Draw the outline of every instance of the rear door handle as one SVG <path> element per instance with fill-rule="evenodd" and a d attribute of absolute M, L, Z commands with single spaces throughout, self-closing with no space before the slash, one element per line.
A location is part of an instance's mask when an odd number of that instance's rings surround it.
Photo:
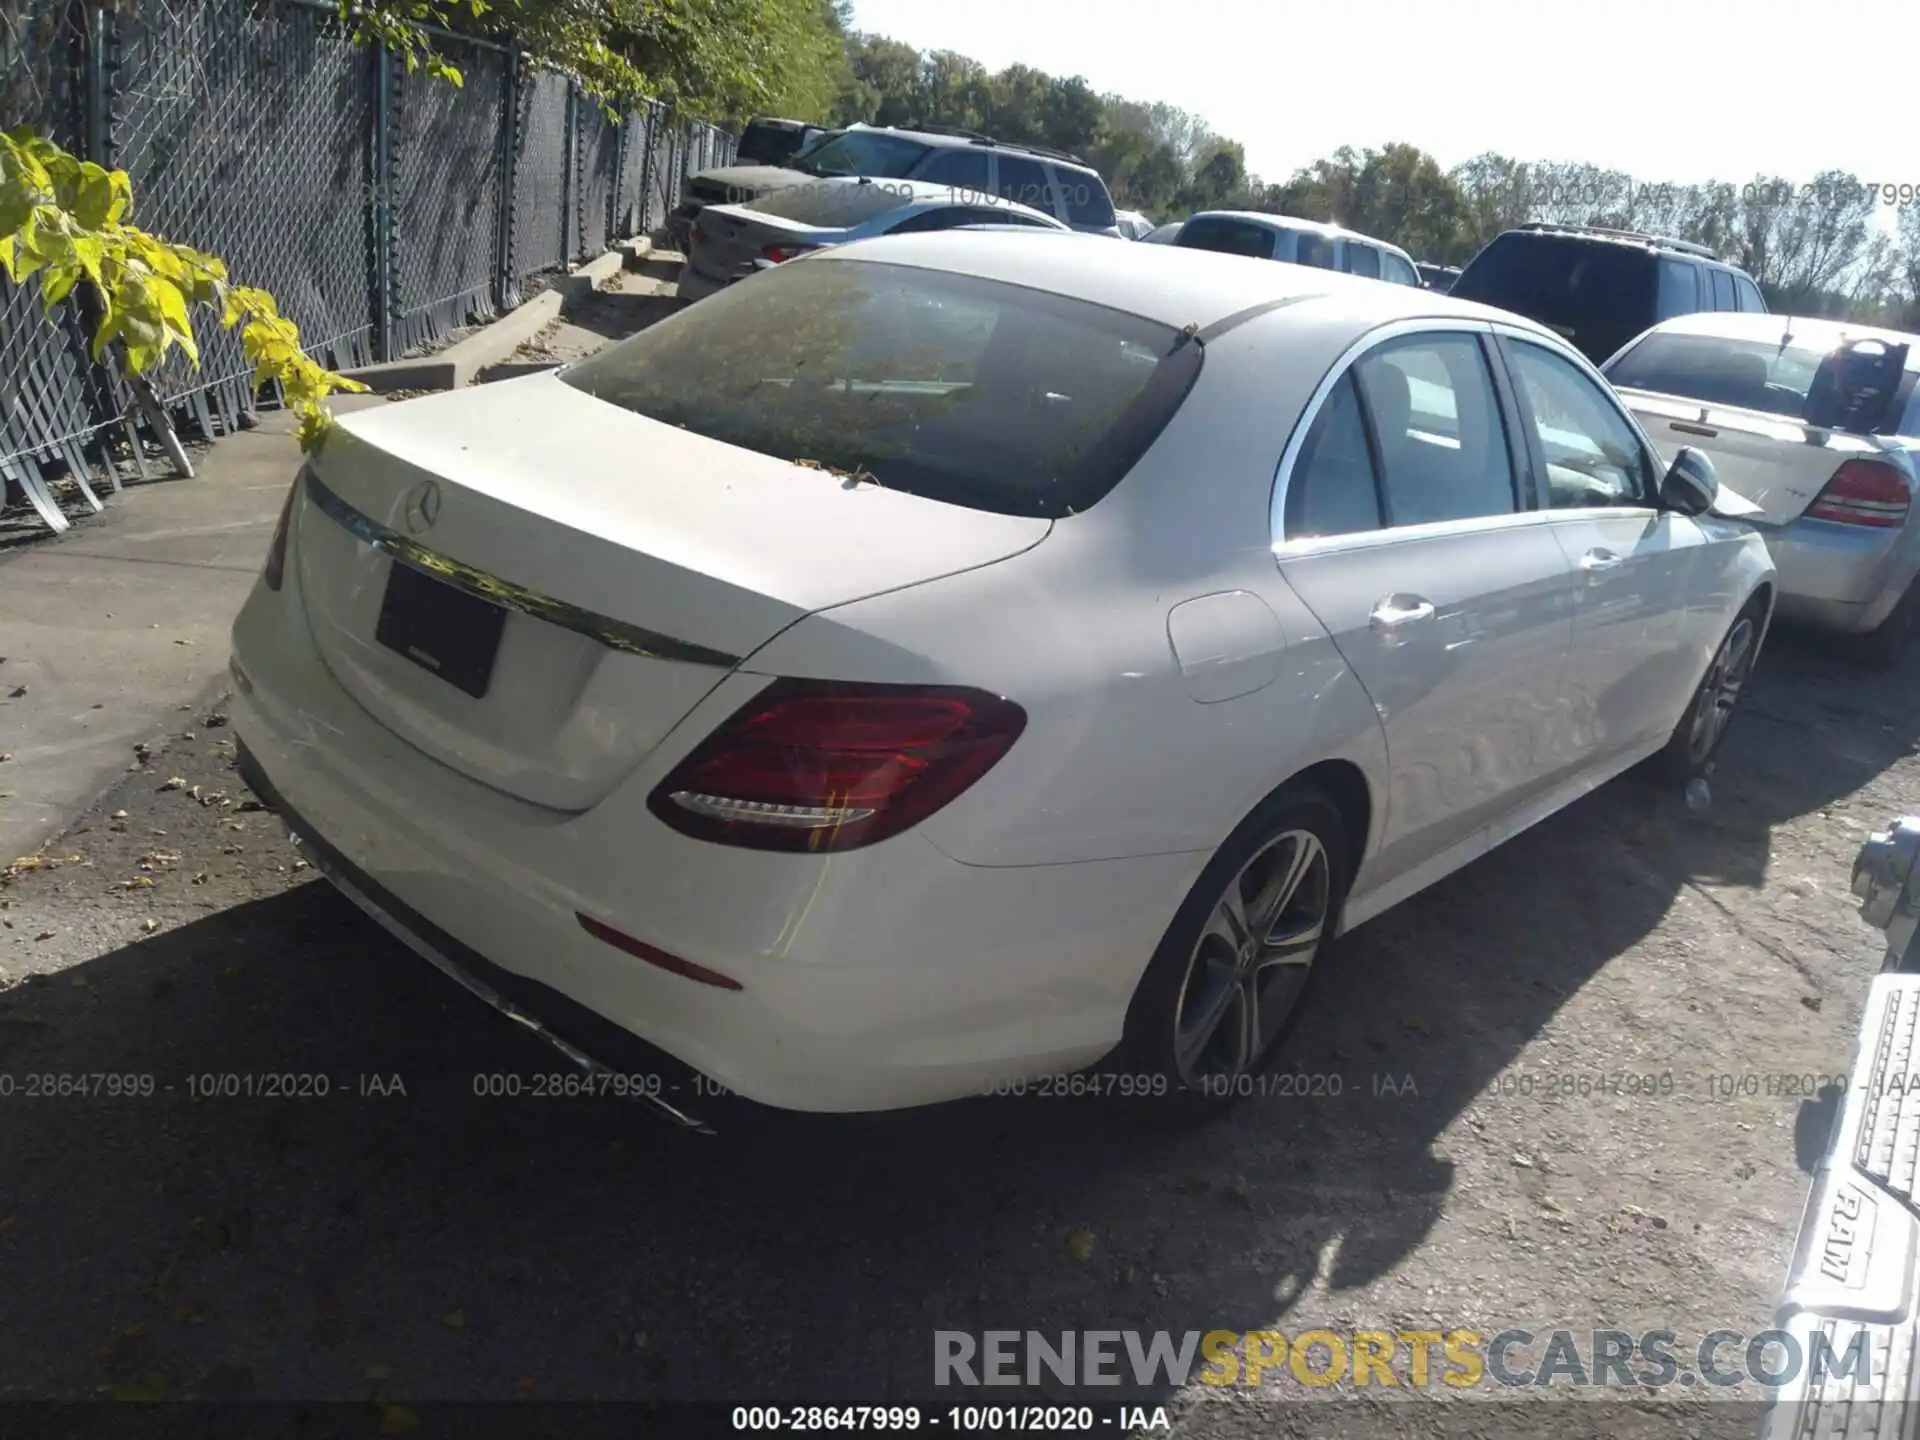
<path fill-rule="evenodd" d="M 1591 573 L 1607 572 L 1619 568 L 1623 562 L 1620 556 L 1603 548 L 1596 548 L 1588 551 L 1579 558 L 1578 565 L 1582 570 Z"/>
<path fill-rule="evenodd" d="M 1436 614 L 1435 606 L 1421 597 L 1394 595 L 1383 598 L 1371 611 L 1370 622 L 1374 632 L 1380 634 L 1392 634 L 1418 622 L 1430 619 Z"/>

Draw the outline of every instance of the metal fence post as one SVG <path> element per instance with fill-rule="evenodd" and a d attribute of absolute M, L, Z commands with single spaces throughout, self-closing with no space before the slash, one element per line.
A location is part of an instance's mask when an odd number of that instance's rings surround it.
<path fill-rule="evenodd" d="M 578 141 L 577 110 L 577 90 L 570 78 L 567 83 L 562 173 L 561 210 L 561 262 L 563 266 L 570 265 L 575 256 L 575 206 Z"/>
<path fill-rule="evenodd" d="M 516 234 L 518 166 L 523 135 L 520 116 L 522 54 L 516 47 L 508 51 L 504 88 L 500 143 L 501 181 L 495 286 L 497 307 L 503 313 L 518 307 L 521 302 L 518 282 Z"/>
<path fill-rule="evenodd" d="M 626 156 L 631 130 L 631 114 L 624 107 L 621 112 L 617 133 L 614 161 L 611 174 L 611 186 L 608 204 L 605 243 L 610 247 L 621 237 L 625 221 L 621 213 L 622 193 Z"/>
<path fill-rule="evenodd" d="M 651 99 L 644 101 L 643 146 L 641 181 L 638 193 L 638 212 L 635 221 L 636 232 L 650 237 L 656 227 L 652 222 L 653 209 L 652 190 L 654 179 L 654 157 L 656 105 Z"/>
<path fill-rule="evenodd" d="M 396 240 L 392 201 L 393 152 L 392 57 L 386 44 L 374 47 L 369 58 L 375 70 L 374 130 L 372 151 L 370 287 L 372 291 L 376 360 L 384 362 L 394 359 L 393 269 L 396 258 Z"/>

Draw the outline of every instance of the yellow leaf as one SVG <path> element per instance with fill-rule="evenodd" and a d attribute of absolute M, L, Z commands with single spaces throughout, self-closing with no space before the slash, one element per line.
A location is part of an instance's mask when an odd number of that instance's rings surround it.
<path fill-rule="evenodd" d="M 382 1411 L 380 1433 L 384 1435 L 396 1435 L 412 1431 L 420 1427 L 419 1417 L 411 1410 L 404 1406 L 395 1404 L 385 1406 Z"/>
<path fill-rule="evenodd" d="M 1077 1262 L 1084 1263 L 1090 1259 L 1094 1250 L 1095 1238 L 1091 1231 L 1084 1228 L 1077 1228 L 1068 1235 L 1064 1248 L 1066 1255 Z"/>
<path fill-rule="evenodd" d="M 363 1372 L 363 1377 L 370 1381 L 382 1381 L 391 1377 L 392 1372 L 391 1367 L 383 1363 L 374 1362 L 367 1365 Z"/>
<path fill-rule="evenodd" d="M 459 1330 L 465 1328 L 467 1323 L 463 1308 L 456 1308 L 440 1316 L 441 1323 L 449 1328 Z"/>

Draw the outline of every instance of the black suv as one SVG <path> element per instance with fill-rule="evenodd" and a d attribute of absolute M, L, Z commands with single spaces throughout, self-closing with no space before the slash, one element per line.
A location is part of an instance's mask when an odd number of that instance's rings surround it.
<path fill-rule="evenodd" d="M 1753 279 L 1698 244 L 1634 232 L 1596 227 L 1532 223 L 1500 234 L 1477 254 L 1451 286 L 1450 295 L 1505 309 L 1550 326 L 1598 366 L 1655 323 L 1678 315 L 1707 311 L 1767 312 L 1765 301 Z"/>
<path fill-rule="evenodd" d="M 1053 215 L 1075 230 L 1122 238 L 1110 192 L 1098 172 L 1078 157 L 1043 147 L 1002 142 L 976 132 L 923 127 L 914 129 L 857 125 L 820 137 L 778 166 L 742 164 L 701 172 L 686 179 L 681 202 L 669 218 L 668 233 L 684 249 L 684 235 L 705 204 L 749 203 L 760 195 L 826 177 L 867 176 L 877 179 L 910 179 L 949 186 L 959 192 L 1014 201 Z"/>

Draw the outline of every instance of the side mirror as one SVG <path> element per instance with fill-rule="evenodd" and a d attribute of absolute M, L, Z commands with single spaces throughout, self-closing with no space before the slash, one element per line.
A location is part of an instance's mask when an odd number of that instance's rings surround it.
<path fill-rule="evenodd" d="M 1702 515 L 1712 508 L 1718 494 L 1718 480 L 1712 460 L 1703 452 L 1693 447 L 1680 447 L 1661 482 L 1659 498 L 1661 508 L 1688 516 Z"/>

